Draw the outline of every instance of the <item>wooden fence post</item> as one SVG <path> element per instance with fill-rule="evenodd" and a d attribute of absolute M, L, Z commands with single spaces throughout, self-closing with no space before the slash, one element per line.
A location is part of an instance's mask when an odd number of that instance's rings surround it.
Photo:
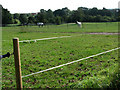
<path fill-rule="evenodd" d="M 18 90 L 22 90 L 22 82 L 21 71 L 21 67 L 20 56 L 19 43 L 19 38 L 14 38 L 13 41 L 14 55 L 15 66 L 16 78 L 16 82 L 17 88 Z"/>

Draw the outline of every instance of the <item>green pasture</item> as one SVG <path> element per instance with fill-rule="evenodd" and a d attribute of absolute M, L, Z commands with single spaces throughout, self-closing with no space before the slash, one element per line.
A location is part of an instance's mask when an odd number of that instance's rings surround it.
<path fill-rule="evenodd" d="M 46 38 L 64 36 L 72 36 L 70 37 L 53 39 L 49 40 L 44 40 L 35 42 L 25 43 L 20 43 L 20 52 L 22 76 L 26 75 L 43 70 L 56 66 L 70 62 L 76 60 L 83 58 L 103 52 L 109 50 L 113 49 L 118 47 L 118 35 L 90 35 L 85 33 L 90 32 L 118 32 L 118 23 L 116 22 L 110 22 L 106 23 L 83 23 L 83 28 L 79 28 L 76 24 L 72 24 L 52 25 L 47 25 L 43 27 L 31 26 L 26 27 L 28 26 L 3 27 L 2 30 L 2 46 L 3 54 L 7 52 L 13 52 L 13 45 L 12 38 L 17 37 L 21 40 L 28 40 Z M 119 70 L 118 53 L 119 49 L 105 54 L 88 59 L 69 65 L 58 68 L 53 70 L 27 77 L 23 78 L 23 88 L 96 88 L 113 87 L 117 87 L 120 82 L 117 78 L 120 78 Z M 14 57 L 12 56 L 9 58 L 2 59 L 2 87 L 5 88 L 16 88 Z"/>
<path fill-rule="evenodd" d="M 17 27 L 19 26 L 14 27 L 16 26 L 12 27 L 5 27 L 3 28 L 5 32 L 7 30 L 8 33 L 8 29 L 10 33 L 11 31 L 15 33 L 15 32 L 17 33 L 18 31 L 20 35 L 21 32 L 22 34 L 27 32 L 31 32 L 31 33 L 35 32 L 44 33 L 76 33 L 80 32 L 78 33 L 91 32 L 118 32 L 118 22 L 106 22 L 104 23 L 84 23 L 82 24 L 82 28 L 78 27 L 76 24 L 72 23 L 65 24 L 59 25 L 45 25 L 45 26 L 40 28 L 37 26 L 21 26 Z"/>

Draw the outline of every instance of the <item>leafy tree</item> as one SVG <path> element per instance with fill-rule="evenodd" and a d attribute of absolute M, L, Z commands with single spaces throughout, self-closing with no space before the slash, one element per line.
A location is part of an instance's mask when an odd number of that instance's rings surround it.
<path fill-rule="evenodd" d="M 21 24 L 28 23 L 38 23 L 36 22 L 51 23 L 58 24 L 58 25 L 62 23 L 70 23 L 78 21 L 85 22 L 101 22 L 116 21 L 120 20 L 118 9 L 107 9 L 105 8 L 101 9 L 97 9 L 96 7 L 89 9 L 91 8 L 81 7 L 80 7 L 76 10 L 71 10 L 73 11 L 69 10 L 66 6 L 65 8 L 55 10 L 55 11 L 50 10 L 50 9 L 46 11 L 47 10 L 41 9 L 40 8 L 40 12 L 37 15 L 32 13 L 26 14 L 20 14 L 20 15 L 16 13 L 12 15 L 14 16 L 12 18 L 12 16 L 8 10 L 3 8 L 2 9 L 2 18 L 3 24 L 15 23 L 19 23 L 19 19 L 21 23 Z"/>
<path fill-rule="evenodd" d="M 112 20 L 113 19 L 108 16 L 104 16 L 103 19 L 104 22 L 108 22 Z"/>
<path fill-rule="evenodd" d="M 45 15 L 46 11 L 47 10 L 42 9 L 41 8 L 40 13 L 44 13 Z"/>
<path fill-rule="evenodd" d="M 56 17 L 59 16 L 61 17 L 62 22 L 69 22 L 69 20 L 68 20 L 71 13 L 69 9 L 66 7 L 65 8 L 59 9 L 54 11 L 54 14 Z"/>
<path fill-rule="evenodd" d="M 102 16 L 100 15 L 96 15 L 98 16 L 95 16 L 94 20 L 95 22 L 99 22 L 102 21 Z"/>
<path fill-rule="evenodd" d="M 117 20 L 120 22 L 120 16 L 118 16 Z"/>
<path fill-rule="evenodd" d="M 99 10 L 99 15 L 104 16 L 111 16 L 112 14 L 109 9 L 108 11 L 106 8 L 101 9 L 103 10 Z"/>
<path fill-rule="evenodd" d="M 52 10 L 49 9 L 46 13 L 46 18 L 48 21 L 48 23 L 55 23 L 54 17 L 55 18 Z"/>
<path fill-rule="evenodd" d="M 37 22 L 41 22 L 45 23 L 48 22 L 46 18 L 46 10 L 42 9 L 41 9 L 39 13 L 38 13 L 36 17 L 37 21 Z"/>
<path fill-rule="evenodd" d="M 120 8 L 117 13 L 118 14 L 117 17 L 117 21 L 119 21 L 120 23 Z"/>
<path fill-rule="evenodd" d="M 28 23 L 28 19 L 26 14 L 20 14 L 20 15 L 19 19 L 22 25 L 26 23 Z"/>
<path fill-rule="evenodd" d="M 78 10 L 73 11 L 71 16 L 72 18 L 72 22 L 81 21 L 83 21 L 84 15 L 84 13 L 82 9 L 80 8 L 76 9 Z"/>
<path fill-rule="evenodd" d="M 64 8 L 62 8 L 62 17 L 64 22 L 68 22 L 68 19 L 70 15 L 71 14 L 69 9 L 66 7 Z"/>
<path fill-rule="evenodd" d="M 38 23 L 39 22 L 43 22 L 45 17 L 44 14 L 40 13 L 38 13 L 36 17 Z"/>
<path fill-rule="evenodd" d="M 60 9 L 56 10 L 54 12 L 55 17 L 56 16 L 62 16 L 62 10 Z"/>
<path fill-rule="evenodd" d="M 61 23 L 61 17 L 59 16 L 57 16 L 55 21 L 57 25 L 60 25 Z"/>
<path fill-rule="evenodd" d="M 93 22 L 94 20 L 94 16 L 88 15 L 87 14 L 84 18 L 84 22 Z"/>
<path fill-rule="evenodd" d="M 12 24 L 13 23 L 12 18 L 12 16 L 10 12 L 6 9 L 4 9 L 1 5 L 2 9 L 2 25 L 5 26 L 8 24 Z"/>
<path fill-rule="evenodd" d="M 20 16 L 18 13 L 14 13 L 16 14 L 13 14 L 13 18 L 15 19 L 19 19 L 19 15 Z"/>
<path fill-rule="evenodd" d="M 88 15 L 97 16 L 98 14 L 98 10 L 95 6 L 94 8 L 90 9 L 88 13 L 90 14 Z"/>
<path fill-rule="evenodd" d="M 35 18 L 33 16 L 29 16 L 28 19 L 28 23 L 35 23 Z"/>

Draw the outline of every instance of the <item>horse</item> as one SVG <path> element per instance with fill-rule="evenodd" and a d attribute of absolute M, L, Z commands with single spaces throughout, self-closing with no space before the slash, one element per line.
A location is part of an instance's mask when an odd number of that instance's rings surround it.
<path fill-rule="evenodd" d="M 40 22 L 36 24 L 40 27 L 41 25 L 43 28 L 44 24 L 45 23 Z"/>
<path fill-rule="evenodd" d="M 82 28 L 82 22 L 79 22 L 77 21 L 78 26 L 81 28 Z"/>

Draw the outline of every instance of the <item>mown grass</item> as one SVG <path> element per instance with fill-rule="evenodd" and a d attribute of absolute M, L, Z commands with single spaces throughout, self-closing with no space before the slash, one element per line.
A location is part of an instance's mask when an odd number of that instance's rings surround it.
<path fill-rule="evenodd" d="M 26 43 L 20 43 L 21 66 L 22 72 L 22 76 L 35 72 L 36 72 L 53 67 L 59 65 L 86 57 L 112 49 L 118 47 L 118 36 L 116 35 L 94 35 L 82 34 L 82 32 L 117 32 L 117 23 L 84 23 L 84 25 L 82 29 L 78 28 L 75 24 L 70 24 L 69 23 L 68 28 L 66 24 L 57 26 L 53 25 L 40 28 L 32 26 L 33 27 L 7 27 L 3 28 L 3 40 L 7 41 L 3 41 L 3 53 L 6 53 L 8 51 L 12 52 L 13 51 L 12 38 L 15 37 L 19 37 L 21 41 L 22 40 L 36 39 L 48 37 L 61 36 L 71 36 L 73 37 L 55 39 L 51 40 L 45 40 L 36 42 Z M 116 80 L 119 78 L 119 74 L 118 70 L 119 68 L 118 55 L 118 50 L 117 50 L 105 54 L 76 63 L 59 68 L 46 72 L 27 77 L 23 78 L 23 88 L 96 88 L 113 87 L 111 86 L 117 87 L 116 82 L 118 83 Z M 2 82 L 3 88 L 14 88 L 16 87 L 15 76 L 14 59 L 12 55 L 10 58 L 7 58 L 2 60 L 3 64 L 3 69 L 2 67 L 3 73 L 3 84 Z"/>

